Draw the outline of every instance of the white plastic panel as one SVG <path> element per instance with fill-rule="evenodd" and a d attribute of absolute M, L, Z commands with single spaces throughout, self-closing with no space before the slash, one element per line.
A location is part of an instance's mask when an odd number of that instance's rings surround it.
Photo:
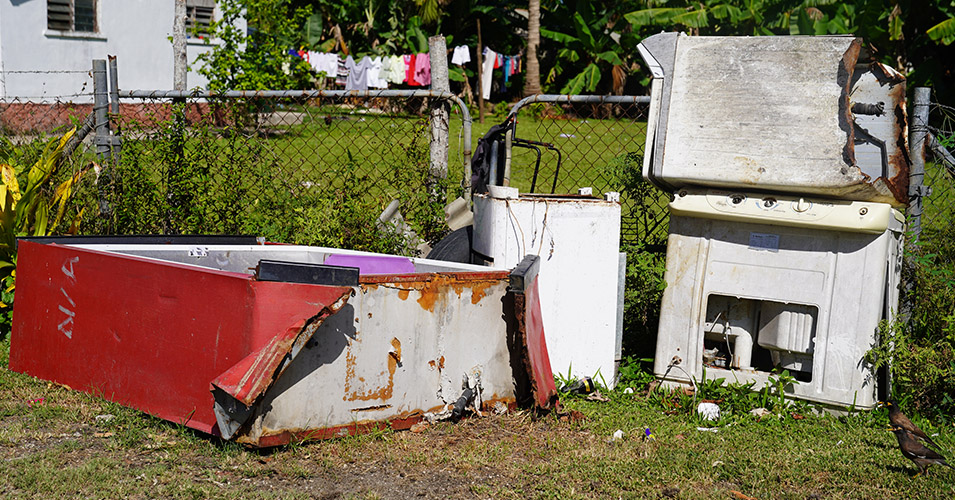
<path fill-rule="evenodd" d="M 552 369 L 562 375 L 601 377 L 609 385 L 614 384 L 617 323 L 620 211 L 620 203 L 585 197 L 550 197 L 509 194 L 502 192 L 503 199 L 478 194 L 474 198 L 475 223 L 473 249 L 480 254 L 493 258 L 493 265 L 498 268 L 516 265 L 527 253 L 541 256 L 539 280 L 542 315 Z"/>

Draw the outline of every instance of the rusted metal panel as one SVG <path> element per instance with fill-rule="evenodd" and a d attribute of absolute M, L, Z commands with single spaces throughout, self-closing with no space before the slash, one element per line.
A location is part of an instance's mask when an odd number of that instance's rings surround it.
<path fill-rule="evenodd" d="M 258 258 L 296 255 L 299 262 L 320 262 L 340 250 L 305 247 L 202 247 L 202 251 L 181 245 L 136 248 L 119 246 L 110 249 L 22 242 L 10 369 L 62 383 L 206 432 L 253 446 L 274 446 L 293 439 L 333 437 L 381 427 L 407 428 L 429 412 L 442 413 L 460 398 L 466 386 L 477 390 L 476 408 L 514 407 L 519 400 L 531 400 L 548 409 L 557 403 L 540 315 L 535 275 L 520 289 L 509 289 L 510 272 L 455 264 L 444 265 L 445 272 L 361 276 L 358 287 L 257 281 L 248 264 Z M 444 263 L 415 259 L 415 269 L 440 268 Z M 179 263 L 191 259 L 204 265 Z"/>
<path fill-rule="evenodd" d="M 668 190 L 691 186 L 781 191 L 853 200 L 883 202 L 898 206 L 906 205 L 908 166 L 905 144 L 904 78 L 872 60 L 859 38 L 850 37 L 692 37 L 663 34 L 648 38 L 640 50 L 663 83 L 653 85 L 658 94 L 655 119 L 647 144 L 652 157 L 647 166 L 647 177 Z"/>
<path fill-rule="evenodd" d="M 508 323 L 500 317 L 519 315 L 513 323 L 524 333 L 523 310 L 509 310 L 509 303 L 524 305 L 525 297 L 510 301 L 506 273 L 447 274 L 405 276 L 392 280 L 380 275 L 361 284 L 344 309 L 318 327 L 310 341 L 254 407 L 234 439 L 252 446 L 267 446 L 294 436 L 331 437 L 354 433 L 377 422 L 388 422 L 392 428 L 404 428 L 423 418 L 426 413 L 443 413 L 461 397 L 468 376 L 479 378 L 481 391 L 480 407 L 490 411 L 498 402 L 513 407 L 520 396 L 515 390 L 515 378 L 540 365 L 544 378 L 533 387 L 539 405 L 549 408 L 556 393 L 539 322 L 530 328 L 538 334 L 536 345 L 524 339 L 516 343 L 509 342 Z M 230 402 L 217 398 L 222 406 Z M 537 381 L 541 375 L 528 375 Z M 514 359 L 523 363 L 513 367 Z"/>

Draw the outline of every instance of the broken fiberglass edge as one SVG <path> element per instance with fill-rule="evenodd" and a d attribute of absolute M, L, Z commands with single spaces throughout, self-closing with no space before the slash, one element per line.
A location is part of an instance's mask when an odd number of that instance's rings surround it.
<path fill-rule="evenodd" d="M 544 409 L 555 406 L 557 399 L 540 314 L 536 257 L 529 257 L 513 270 L 490 270 L 486 267 L 323 248 L 285 245 L 141 244 L 112 239 L 109 243 L 72 245 L 68 239 L 20 242 L 17 303 L 11 340 L 10 368 L 114 401 L 198 430 L 255 447 L 281 445 L 292 440 L 337 437 L 380 427 L 408 428 L 429 412 L 443 412 L 471 388 L 477 409 L 532 403 Z M 361 270 L 370 266 L 377 274 L 359 273 L 355 283 L 344 268 L 323 265 L 331 257 Z M 332 276 L 336 286 L 318 284 Z"/>

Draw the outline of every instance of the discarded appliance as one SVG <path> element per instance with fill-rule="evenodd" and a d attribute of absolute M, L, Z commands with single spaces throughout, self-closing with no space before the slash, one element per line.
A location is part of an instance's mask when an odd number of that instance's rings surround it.
<path fill-rule="evenodd" d="M 590 188 L 581 189 L 577 194 L 554 194 L 560 169 L 560 151 L 552 145 L 513 138 L 516 121 L 512 115 L 502 124 L 494 126 L 479 142 L 472 160 L 473 225 L 453 232 L 434 247 L 428 258 L 461 262 L 482 263 L 497 267 L 509 267 L 517 264 L 526 255 L 535 255 L 541 258 L 541 299 L 542 318 L 548 329 L 547 343 L 551 365 L 560 375 L 575 378 L 591 377 L 612 388 L 616 381 L 617 364 L 621 357 L 621 349 L 626 255 L 619 252 L 621 210 L 618 193 L 606 193 L 603 198 L 593 197 Z M 540 167 L 540 146 L 556 152 L 558 160 L 550 194 L 522 193 L 509 185 L 510 145 L 531 144 L 538 154 L 532 185 L 536 185 Z"/>
<path fill-rule="evenodd" d="M 198 430 L 257 447 L 280 445 L 295 439 L 328 438 L 380 427 L 408 428 L 427 413 L 449 410 L 466 392 L 479 409 L 530 402 L 546 409 L 556 404 L 556 390 L 551 374 L 539 304 L 537 275 L 540 259 L 530 256 L 512 270 L 315 247 L 255 244 L 254 240 L 221 244 L 207 238 L 201 243 L 152 244 L 125 238 L 85 240 L 60 238 L 19 241 L 17 298 L 9 368 L 97 395 Z"/>
<path fill-rule="evenodd" d="M 611 195 L 603 199 L 588 195 L 556 195 L 520 194 L 516 188 L 490 185 L 488 194 L 474 194 L 474 230 L 472 250 L 494 265 L 507 267 L 517 264 L 525 254 L 540 256 L 541 261 L 540 296 L 543 321 L 547 325 L 548 347 L 551 365 L 558 373 L 574 378 L 591 377 L 612 387 L 616 379 L 616 363 L 621 356 L 623 293 L 625 256 L 619 252 L 621 209 L 619 201 Z"/>
<path fill-rule="evenodd" d="M 891 319 L 897 304 L 903 217 L 897 209 L 907 203 L 908 156 L 906 147 L 905 82 L 900 74 L 874 61 L 858 37 L 691 37 L 664 32 L 645 39 L 638 48 L 653 74 L 644 177 L 672 194 L 666 277 L 654 368 L 655 374 L 669 383 L 689 383 L 690 379 L 710 378 L 764 384 L 775 369 L 788 369 L 798 382 L 785 389 L 789 396 L 833 406 L 873 407 L 877 400 L 877 376 L 863 357 L 876 341 L 880 319 Z"/>

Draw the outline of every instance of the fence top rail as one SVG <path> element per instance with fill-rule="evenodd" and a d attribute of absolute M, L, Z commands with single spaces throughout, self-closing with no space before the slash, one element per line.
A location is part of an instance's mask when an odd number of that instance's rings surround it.
<path fill-rule="evenodd" d="M 526 97 L 512 106 L 509 116 L 514 116 L 521 108 L 527 104 L 540 102 L 545 103 L 579 103 L 602 104 L 648 104 L 650 101 L 650 96 L 612 96 L 590 95 L 571 95 L 549 94 L 538 94 Z"/>
<path fill-rule="evenodd" d="M 457 96 L 451 93 L 443 91 L 421 90 L 368 90 L 364 91 L 356 90 L 258 90 L 254 91 L 236 90 L 223 91 L 219 92 L 198 89 L 189 91 L 165 90 L 120 90 L 119 95 L 123 98 L 265 98 L 308 98 L 331 97 L 335 98 L 354 97 L 374 98 L 379 97 L 429 97 L 454 100 Z"/>

